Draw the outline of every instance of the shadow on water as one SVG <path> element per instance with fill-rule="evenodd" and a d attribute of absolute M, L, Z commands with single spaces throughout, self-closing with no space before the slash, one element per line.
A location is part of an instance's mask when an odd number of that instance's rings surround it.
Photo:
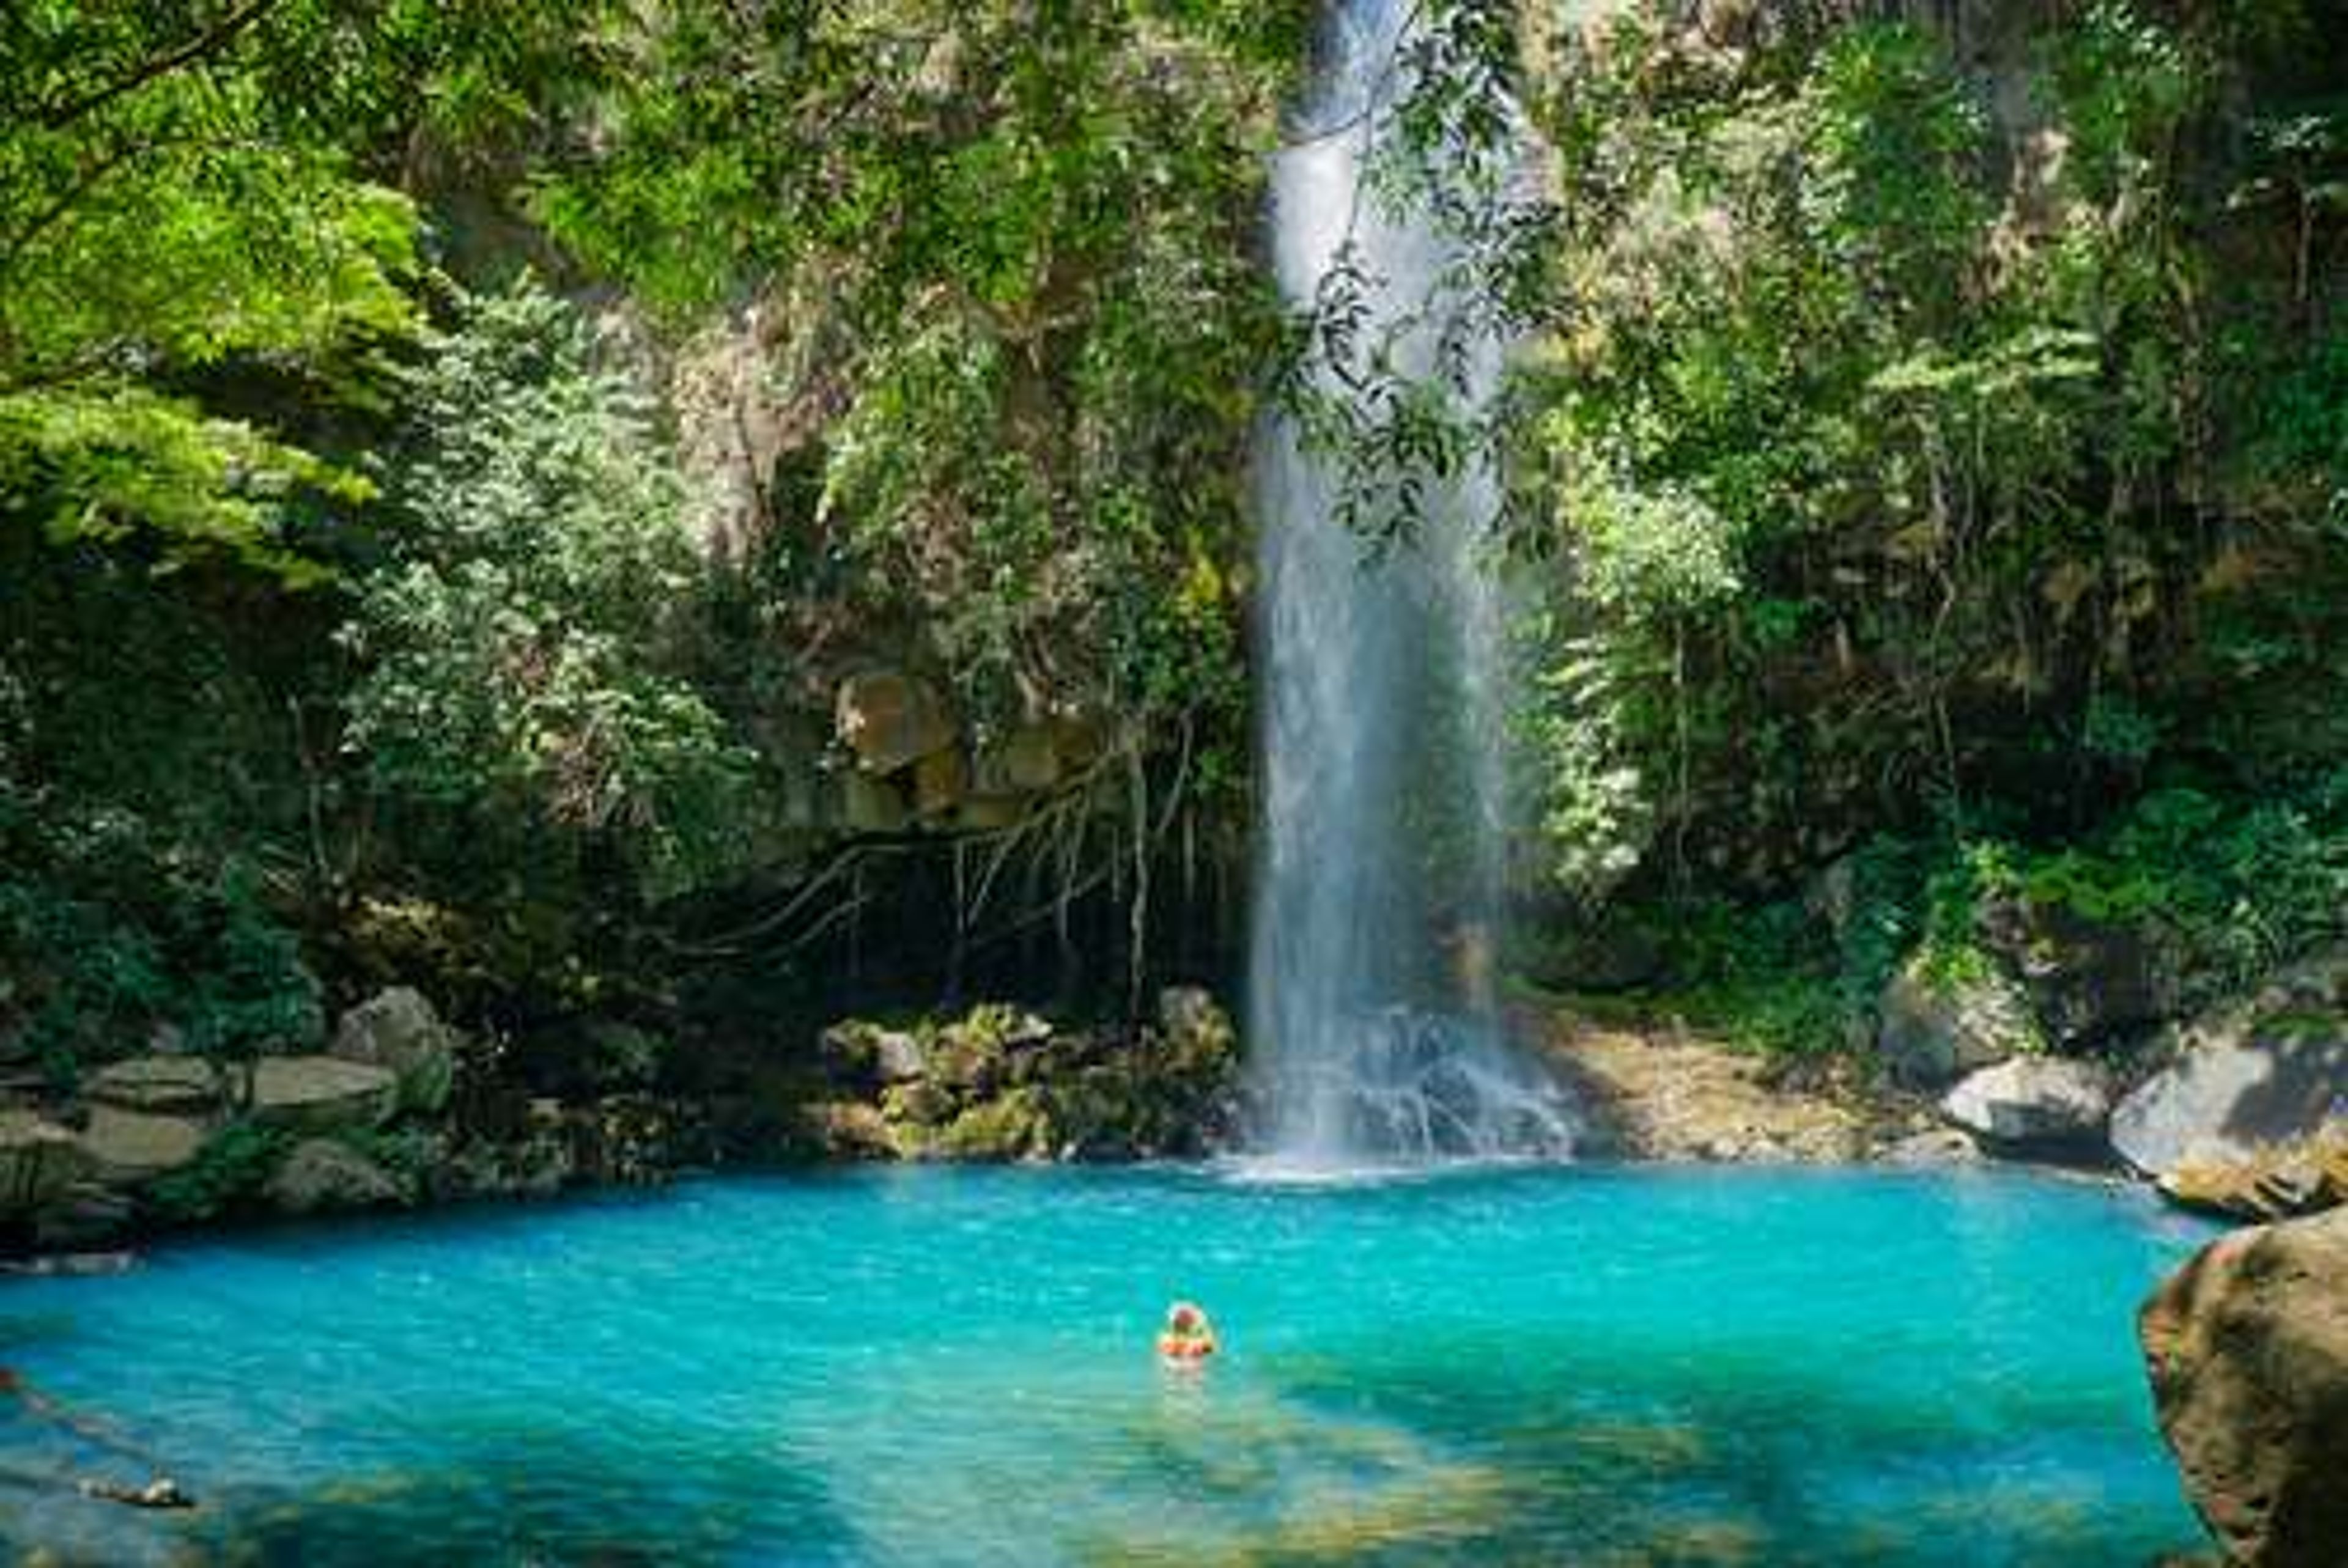
<path fill-rule="evenodd" d="M 718 1438 L 672 1427 L 613 1431 L 598 1437 L 549 1425 L 512 1423 L 445 1433 L 428 1465 L 379 1469 L 310 1484 L 235 1485 L 199 1492 L 203 1506 L 186 1515 L 142 1515 L 56 1491 L 21 1512 L 0 1507 L 0 1548 L 43 1549 L 44 1561 L 227 1564 L 248 1568 L 439 1568 L 453 1563 L 562 1563 L 617 1568 L 768 1562 L 822 1564 L 862 1562 L 854 1532 L 830 1502 L 823 1484 L 786 1453 L 747 1451 Z"/>
<path fill-rule="evenodd" d="M 1126 1457 L 1115 1486 L 1130 1495 L 1071 1544 L 1076 1560 L 1109 1568 L 1158 1563 L 1249 1565 L 1478 1563 L 1766 1564 L 1783 1563 L 2139 1564 L 2200 1542 L 2171 1479 L 2160 1469 L 2130 1470 L 2140 1438 L 2099 1391 L 2063 1386 L 1935 1393 L 1929 1379 L 1878 1387 L 1852 1378 L 1828 1346 L 1797 1362 L 1735 1348 L 1677 1357 L 1632 1336 L 1584 1338 L 1538 1331 L 1274 1356 L 1220 1387 L 1210 1379 L 1129 1420 L 1114 1440 Z"/>

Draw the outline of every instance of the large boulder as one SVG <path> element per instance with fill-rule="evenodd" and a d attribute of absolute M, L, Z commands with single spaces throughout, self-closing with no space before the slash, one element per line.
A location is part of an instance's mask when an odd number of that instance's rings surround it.
<path fill-rule="evenodd" d="M 2348 1542 L 2348 1209 L 2234 1234 L 2208 1245 L 2160 1286 L 2139 1314 L 2139 1332 L 2161 1428 L 2180 1463 L 2191 1500 L 2232 1561 L 2271 1568 L 2338 1568 Z"/>
<path fill-rule="evenodd" d="M 398 1182 L 370 1160 L 345 1143 L 328 1138 L 310 1138 L 299 1143 L 291 1150 L 265 1184 L 266 1196 L 279 1211 L 294 1215 L 366 1209 L 400 1204 L 407 1197 Z"/>
<path fill-rule="evenodd" d="M 1879 1001 L 1879 1047 L 1894 1079 L 1910 1086 L 1935 1088 L 1979 1069 L 2040 1049 L 2044 1042 L 2024 988 L 2002 969 L 1985 967 L 1952 973 L 1938 972 L 1921 953 L 1908 961 L 1887 986 Z"/>
<path fill-rule="evenodd" d="M 102 1067 L 84 1080 L 80 1087 L 85 1100 L 126 1110 L 203 1116 L 217 1110 L 222 1098 L 220 1079 L 212 1065 L 202 1059 L 185 1056 L 150 1055 L 129 1059 Z"/>
<path fill-rule="evenodd" d="M 888 1084 L 910 1081 L 926 1075 L 929 1052 L 920 1034 L 912 1030 L 894 1029 L 866 1020 L 850 1019 L 828 1026 L 819 1038 L 827 1062 L 839 1074 L 853 1080 Z"/>
<path fill-rule="evenodd" d="M 461 1034 L 439 1018 L 429 1000 L 412 988 L 393 986 L 342 1014 L 328 1053 L 343 1061 L 386 1069 L 397 1077 L 400 1103 L 408 1110 L 435 1112 L 446 1104 L 452 1086 Z"/>
<path fill-rule="evenodd" d="M 835 727 L 839 739 L 849 746 L 863 772 L 884 775 L 956 744 L 957 732 L 942 697 L 927 682 L 896 670 L 874 670 L 850 676 L 838 688 L 835 704 Z"/>
<path fill-rule="evenodd" d="M 2268 1145 L 2312 1137 L 2333 1117 L 2348 1113 L 2348 1038 L 2335 1032 L 2254 1028 L 2247 1030 L 2214 1030 L 2188 1035 L 2171 1062 L 2127 1096 L 2113 1113 L 2113 1146 L 2130 1165 L 2147 1175 L 2166 1176 L 2187 1163 L 2226 1163 L 2250 1160 Z"/>
<path fill-rule="evenodd" d="M 2177 1000 L 2175 980 L 2156 943 L 2138 927 L 2095 920 L 2062 906 L 2017 898 L 1993 904 L 1982 917 L 1984 939 L 2017 971 L 2044 1030 L 2057 1046 L 2069 1047 L 2108 1039 L 2170 1017 Z"/>
<path fill-rule="evenodd" d="M 30 1111 L 0 1111 L 0 1217 L 19 1217 L 35 1213 L 94 1170 L 95 1159 L 69 1130 L 46 1120 Z"/>
<path fill-rule="evenodd" d="M 170 1173 L 193 1162 L 206 1139 L 207 1128 L 203 1122 L 184 1116 L 134 1112 L 103 1104 L 94 1107 L 78 1140 L 101 1176 L 118 1184 L 131 1184 Z"/>
<path fill-rule="evenodd" d="M 323 1132 L 373 1126 L 389 1118 L 398 1104 L 398 1079 L 390 1069 L 328 1055 L 266 1056 L 254 1062 L 251 1083 L 250 1113 L 262 1124 L 299 1132 Z"/>
<path fill-rule="evenodd" d="M 2108 1070 L 2094 1062 L 2036 1056 L 2015 1058 L 1967 1074 L 1940 1102 L 1942 1114 L 1960 1126 L 1996 1143 L 2024 1147 L 2088 1146 L 2102 1134 L 2113 1104 L 2116 1085 Z"/>

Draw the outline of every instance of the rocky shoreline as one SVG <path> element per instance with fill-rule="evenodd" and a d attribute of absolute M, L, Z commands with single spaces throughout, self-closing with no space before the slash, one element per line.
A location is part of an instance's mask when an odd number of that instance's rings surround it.
<path fill-rule="evenodd" d="M 417 990 L 394 986 L 345 1012 L 324 1050 L 221 1062 L 161 1050 L 125 1058 L 88 1071 L 66 1092 L 19 1091 L 0 1103 L 0 1259 L 32 1267 L 199 1225 L 544 1196 L 582 1187 L 654 1184 L 688 1171 L 872 1160 L 1057 1161 L 1188 1157 L 1204 1154 L 1227 1132 L 1238 1089 L 1238 1043 L 1229 1018 L 1203 989 L 1169 988 L 1149 1019 L 1133 1027 L 1068 1027 L 1008 1004 L 891 1024 L 849 1020 L 824 1030 L 811 1062 L 702 1092 L 647 1086 L 566 1097 L 535 1093 L 499 1074 L 494 1053 L 446 1022 Z"/>
<path fill-rule="evenodd" d="M 2022 948 L 2028 960 L 1943 969 L 1911 961 L 1888 985 L 1867 1038 L 1813 1056 L 1740 1050 L 1683 1022 L 1663 995 L 1550 996 L 1519 1010 L 1517 1033 L 1540 1043 L 1578 1091 L 1591 1124 L 1590 1153 L 1629 1159 L 1942 1163 L 1989 1158 L 2104 1171 L 2150 1183 L 2177 1204 L 2230 1219 L 2262 1221 L 2322 1211 L 2348 1200 L 2348 950 L 2322 952 L 2272 974 L 2249 993 L 2182 1015 L 2148 1010 L 2172 989 L 2139 979 L 2098 991 L 2084 945 L 2069 959 L 2091 970 L 2085 977 L 2038 947 Z"/>
<path fill-rule="evenodd" d="M 224 1063 L 157 1050 L 101 1065 L 63 1094 L 0 1106 L 0 1256 L 81 1252 L 196 1224 L 544 1195 L 577 1186 L 653 1184 L 685 1170 L 834 1160 L 1055 1161 L 1200 1157 L 1228 1141 L 1241 1100 L 1240 1043 L 1229 1017 L 1204 989 L 1171 987 L 1137 1027 L 1073 1027 L 1005 1003 L 894 1023 L 849 1019 L 824 1030 L 810 1061 L 793 1072 L 705 1096 L 644 1087 L 564 1099 L 481 1081 L 480 1052 L 416 990 L 394 986 L 346 1010 L 322 1050 Z M 1735 1050 L 1673 1019 L 1547 999 L 1517 1007 L 1510 1024 L 1571 1085 L 1584 1113 L 1583 1158 L 1642 1161 L 1946 1164 L 2004 1159 L 2150 1180 L 2175 1202 L 2234 1218 L 2266 1219 L 2322 1209 L 2348 1196 L 2348 1046 L 2334 1030 L 2348 996 L 2348 959 L 2305 963 L 2250 998 L 2182 1023 L 2127 1069 L 2113 1061 L 2009 1047 L 2011 1010 L 1962 989 L 1888 999 L 1879 1050 L 1787 1058 Z"/>

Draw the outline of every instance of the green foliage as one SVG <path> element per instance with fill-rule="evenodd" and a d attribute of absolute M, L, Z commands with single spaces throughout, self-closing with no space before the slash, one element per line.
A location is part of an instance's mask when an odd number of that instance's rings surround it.
<path fill-rule="evenodd" d="M 443 1135 L 428 1128 L 402 1122 L 385 1127 L 346 1129 L 336 1134 L 336 1140 L 391 1178 L 405 1203 L 411 1203 L 447 1175 L 448 1150 Z"/>
<path fill-rule="evenodd" d="M 174 17 L 141 8 L 46 3 L 11 12 L 0 93 L 15 107 L 0 147 L 0 503 L 59 540 L 150 538 L 167 565 L 221 555 L 299 585 L 319 574 L 288 541 L 288 497 L 304 488 L 348 500 L 358 486 L 295 447 L 154 384 L 234 362 L 265 361 L 288 374 L 349 382 L 376 346 L 406 336 L 414 318 L 403 284 L 414 267 L 415 210 L 404 196 L 355 177 L 344 147 L 286 107 L 264 75 L 272 46 L 258 5 Z"/>
<path fill-rule="evenodd" d="M 1912 961 L 1926 985 L 1975 981 L 2003 962 L 1998 948 L 2014 936 L 2000 911 L 2054 912 L 2142 935 L 2179 982 L 2178 1004 L 2188 1009 L 2238 993 L 2291 959 L 2348 937 L 2348 794 L 2337 777 L 2295 797 L 2231 801 L 2180 785 L 2153 791 L 2090 836 L 2046 845 L 1983 835 L 1879 835 L 1841 860 L 1832 876 L 1834 909 L 1704 897 L 1620 905 L 1608 918 L 1632 921 L 1659 938 L 1663 984 L 1640 1005 L 1670 1010 L 1734 1043 L 1776 1053 L 1828 1050 L 1866 1035 L 1887 982 Z"/>
<path fill-rule="evenodd" d="M 1864 1018 L 1899 964 L 1918 954 L 1925 979 L 1952 981 L 1980 977 L 1993 963 L 1989 933 L 1999 907 L 2060 911 L 2096 925 L 2133 929 L 2153 943 L 2179 980 L 2183 1005 L 2209 1001 L 2249 986 L 2281 964 L 2348 935 L 2348 820 L 2337 779 L 2294 796 L 2232 801 L 2183 785 L 2155 790 L 2080 840 L 2041 845 L 1993 836 L 1878 837 L 1848 860 L 1851 897 L 1843 920 L 1838 984 L 1845 1013 Z"/>
<path fill-rule="evenodd" d="M 190 1164 L 156 1179 L 145 1189 L 144 1201 L 158 1221 L 171 1225 L 186 1225 L 213 1220 L 242 1211 L 254 1203 L 292 1145 L 292 1134 L 245 1122 L 229 1124 L 206 1141 Z"/>
<path fill-rule="evenodd" d="M 1611 891 L 1637 868 L 1654 818 L 1653 802 L 1637 762 L 1626 754 L 1625 733 L 1631 726 L 1612 650 L 1594 638 L 1563 641 L 1550 656 L 1554 661 L 1538 672 L 1531 698 L 1515 726 L 1516 749 L 1539 772 L 1529 793 L 1542 803 L 1540 825 L 1547 866 L 1557 882 L 1585 898 L 1597 898 Z M 1546 627 L 1537 624 L 1532 637 L 1539 641 Z"/>
<path fill-rule="evenodd" d="M 265 904 L 251 866 L 231 860 L 215 866 L 174 857 L 148 822 L 118 809 L 75 813 L 0 778 L 0 854 L 12 872 L 0 885 L 0 968 L 9 979 L 0 1014 L 18 1018 L 19 1046 L 60 1082 L 70 1082 L 82 1066 L 138 1050 L 161 1027 L 176 1030 L 194 1048 L 221 1060 L 313 1046 L 321 1036 L 320 989 L 283 917 Z"/>
<path fill-rule="evenodd" d="M 2348 786 L 2337 774 L 2303 797 L 2232 803 L 2191 788 L 2173 787 L 2148 794 L 2092 841 L 2024 859 L 2009 876 L 2012 887 L 2035 904 L 2062 906 L 2093 920 L 2150 926 L 2168 934 L 2184 958 L 2189 989 L 2204 998 L 2252 983 L 2272 967 L 2348 933 Z"/>
<path fill-rule="evenodd" d="M 1663 981 L 1634 1002 L 1643 1013 L 1666 1012 L 1737 1049 L 1780 1057 L 1815 1057 L 1840 1050 L 1849 1038 L 1835 984 L 1831 957 L 1819 943 L 1817 928 L 1798 905 L 1784 903 L 1748 907 L 1720 898 L 1690 898 L 1626 908 L 1616 917 L 1635 920 L 1658 938 Z"/>
<path fill-rule="evenodd" d="M 165 7 L 86 0 L 26 0 L 0 21 L 0 99 L 11 106 L 0 143 L 0 506 L 62 540 L 130 541 L 168 566 L 222 558 L 298 587 L 323 575 L 298 527 L 311 506 L 363 498 L 362 484 L 258 420 L 213 410 L 239 376 L 272 381 L 295 394 L 297 423 L 382 408 L 388 360 L 416 335 L 419 211 L 410 193 L 392 188 L 401 161 L 460 136 L 479 157 L 525 137 L 539 111 L 592 78 L 610 8 L 600 3 L 545 9 L 488 0 L 198 0 Z"/>
<path fill-rule="evenodd" d="M 390 558 L 361 578 L 344 640 L 366 668 L 348 697 L 348 743 L 365 753 L 374 783 L 396 800 L 442 812 L 494 843 L 544 834 L 555 844 L 610 843 L 654 888 L 680 884 L 724 858 L 743 763 L 715 712 L 678 674 L 680 623 L 695 576 L 686 494 L 642 403 L 618 375 L 594 368 L 585 326 L 549 295 L 530 289 L 468 303 L 460 330 L 434 340 L 432 356 L 408 386 L 415 444 L 396 466 L 387 500 L 397 524 Z"/>
<path fill-rule="evenodd" d="M 820 588 L 867 616 L 921 630 L 965 710 L 990 722 L 1084 708 L 1148 723 L 1204 712 L 1230 744 L 1242 733 L 1235 576 L 1244 541 L 1242 477 L 1255 381 L 1275 337 L 1275 312 L 1253 251 L 1264 151 L 1280 93 L 1303 53 L 1305 6 L 1163 0 L 1045 8 L 888 0 L 773 19 L 691 7 L 648 26 L 590 155 L 542 173 L 534 209 L 563 241 L 676 314 L 748 292 L 788 324 L 783 391 L 827 407 L 813 518 L 776 518 L 823 539 Z"/>
<path fill-rule="evenodd" d="M 1705 610 L 1734 595 L 1739 587 L 1734 526 L 1700 497 L 1669 487 L 1643 490 L 1612 475 L 1575 474 L 1560 487 L 1558 523 L 1573 541 L 1580 592 L 1610 615 L 1629 622 L 1664 623 Z"/>
<path fill-rule="evenodd" d="M 606 1090 L 644 1090 L 656 1084 L 672 1049 L 672 1042 L 660 1035 L 623 1023 L 598 1023 L 588 1030 L 589 1057 L 588 1072 L 592 1081 Z"/>
<path fill-rule="evenodd" d="M 160 538 L 159 563 L 169 569 L 219 557 L 273 577 L 291 589 L 312 586 L 326 578 L 327 569 L 293 548 L 294 503 L 305 496 L 355 504 L 371 494 L 364 481 L 240 422 L 207 416 L 196 404 L 135 386 L 0 395 L 0 506 L 40 524 L 49 542 L 117 544 L 149 531 Z"/>
<path fill-rule="evenodd" d="M 1515 525 L 1547 596 L 1542 718 L 1529 749 L 1560 874 L 1582 892 L 1726 866 L 1748 889 L 1783 882 L 1828 844 L 2019 801 L 2034 834 L 2078 828 L 2107 793 L 2138 789 L 2170 760 L 2237 757 L 2224 788 L 2276 787 L 2342 753 L 2339 587 L 2348 577 L 2348 536 L 2339 529 L 2340 352 L 2314 273 L 2339 231 L 2318 197 L 2339 159 L 2322 111 L 2270 116 L 2247 138 L 2224 128 L 2243 82 L 2293 35 L 2111 1 L 2013 35 L 1993 67 L 2028 93 L 1993 97 L 1954 61 L 1945 35 L 1905 23 L 1780 19 L 1714 53 L 1653 7 L 1629 7 L 1591 44 L 1570 33 L 1528 82 L 1534 118 L 1558 149 L 1559 207 L 1520 243 L 1541 252 L 1538 344 L 1511 391 Z"/>

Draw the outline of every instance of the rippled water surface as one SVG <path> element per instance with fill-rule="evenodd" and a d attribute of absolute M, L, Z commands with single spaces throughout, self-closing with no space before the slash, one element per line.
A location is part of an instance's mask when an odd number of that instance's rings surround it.
<path fill-rule="evenodd" d="M 873 1563 L 2137 1563 L 2199 1540 L 2152 1428 L 2131 1334 L 2137 1300 L 2201 1234 L 2129 1193 L 2019 1176 L 1582 1170 L 1331 1185 L 1247 1182 L 1212 1172 L 919 1172 L 693 1184 L 648 1198 L 269 1234 L 168 1248 L 125 1277 L 0 1283 L 0 1356 L 57 1401 L 155 1454 L 205 1505 L 189 1516 L 141 1516 L 44 1484 L 57 1471 L 138 1478 L 139 1465 L 0 1407 L 0 1542 L 93 1562 Z M 1209 1304 L 1227 1354 L 1199 1376 L 1160 1370 L 1148 1351 L 1159 1312 L 1178 1293 Z"/>

